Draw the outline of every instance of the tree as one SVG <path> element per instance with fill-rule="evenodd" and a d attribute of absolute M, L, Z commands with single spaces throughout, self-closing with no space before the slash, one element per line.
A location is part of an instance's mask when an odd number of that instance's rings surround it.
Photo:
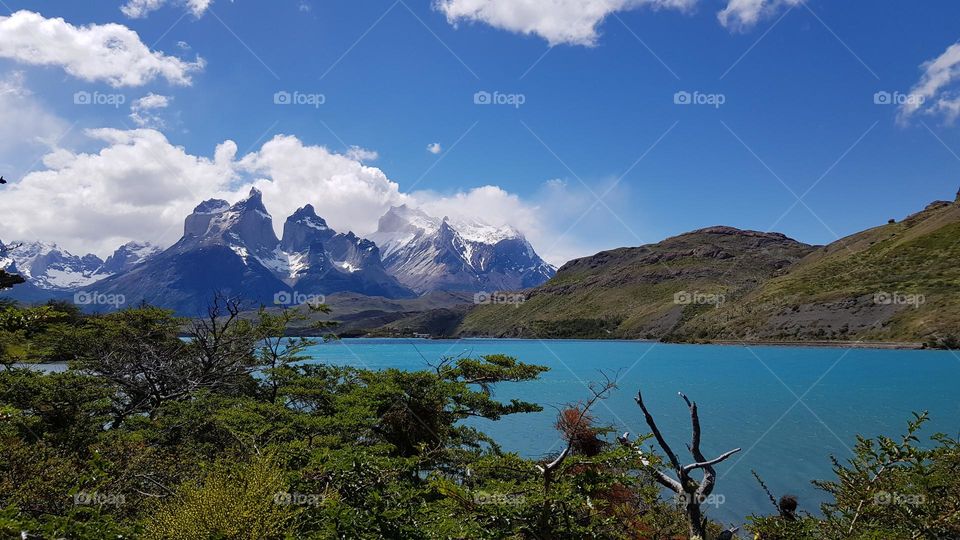
<path fill-rule="evenodd" d="M 665 440 L 657 426 L 654 419 L 643 402 L 642 393 L 638 392 L 635 401 L 642 410 L 647 424 L 676 474 L 676 479 L 670 477 L 658 469 L 654 470 L 655 477 L 660 484 L 674 492 L 678 495 L 684 508 L 689 528 L 689 537 L 703 540 L 707 540 L 707 522 L 700 507 L 712 493 L 716 482 L 716 472 L 713 466 L 722 462 L 742 449 L 736 448 L 709 460 L 703 455 L 700 448 L 701 436 L 701 429 L 697 405 L 689 400 L 683 393 L 678 393 L 688 406 L 692 425 L 692 433 L 691 444 L 687 447 L 695 461 L 683 466 L 676 454 Z M 699 469 L 703 471 L 703 477 L 699 482 L 691 477 L 691 473 Z M 620 439 L 621 444 L 630 445 L 626 432 Z"/>

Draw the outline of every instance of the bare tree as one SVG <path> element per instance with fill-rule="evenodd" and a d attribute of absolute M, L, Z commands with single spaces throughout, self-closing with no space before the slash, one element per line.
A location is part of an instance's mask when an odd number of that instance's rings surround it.
<path fill-rule="evenodd" d="M 192 320 L 187 332 L 190 346 L 187 350 L 190 356 L 185 375 L 189 374 L 186 385 L 189 392 L 199 389 L 231 390 L 243 380 L 243 376 L 255 370 L 254 352 L 258 337 L 252 324 L 240 317 L 244 306 L 240 300 L 217 292 L 208 306 L 206 316 Z"/>
<path fill-rule="evenodd" d="M 566 445 L 562 451 L 551 461 L 537 467 L 542 476 L 544 494 L 549 496 L 556 476 L 560 473 L 562 464 L 573 452 L 577 439 L 573 435 L 591 420 L 590 409 L 599 401 L 606 398 L 617 387 L 616 378 L 601 372 L 604 381 L 600 383 L 591 383 L 587 386 L 591 393 L 591 397 L 584 402 L 569 406 L 567 410 L 576 412 L 571 415 L 564 415 L 562 410 L 558 416 L 558 426 L 564 434 Z M 544 531 L 550 515 L 549 498 L 541 509 L 540 522 L 540 530 Z"/>
<path fill-rule="evenodd" d="M 657 468 L 653 468 L 654 478 L 662 485 L 676 493 L 682 502 L 688 523 L 690 539 L 707 540 L 706 519 L 703 515 L 701 505 L 712 494 L 716 481 L 716 472 L 713 466 L 725 460 L 742 449 L 736 448 L 709 460 L 703 455 L 700 448 L 701 438 L 701 427 L 696 403 L 689 400 L 683 393 L 679 393 L 689 408 L 692 426 L 692 435 L 691 442 L 687 447 L 695 461 L 686 465 L 682 465 L 676 454 L 665 440 L 657 426 L 654 419 L 643 402 L 642 393 L 639 391 L 635 400 L 644 414 L 645 420 L 676 474 L 676 480 Z M 633 446 L 629 441 L 629 433 L 625 433 L 618 439 L 622 445 Z M 703 471 L 703 478 L 698 481 L 691 477 L 691 473 L 698 469 Z"/>

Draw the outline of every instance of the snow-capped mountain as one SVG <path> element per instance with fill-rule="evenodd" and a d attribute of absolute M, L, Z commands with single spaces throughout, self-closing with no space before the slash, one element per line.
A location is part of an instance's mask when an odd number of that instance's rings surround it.
<path fill-rule="evenodd" d="M 36 242 L 14 242 L 6 249 L 2 262 L 4 269 L 18 273 L 38 288 L 50 290 L 69 290 L 84 286 L 108 276 L 99 271 L 105 262 L 95 255 L 76 256 L 52 243 Z"/>
<path fill-rule="evenodd" d="M 106 260 L 100 268 L 97 273 L 102 274 L 112 275 L 128 271 L 137 265 L 142 263 L 151 257 L 161 252 L 163 249 L 149 243 L 132 241 L 121 246 L 110 256 Z"/>
<path fill-rule="evenodd" d="M 185 218 L 183 237 L 165 251 L 149 244 L 131 242 L 118 248 L 105 262 L 94 255 L 75 256 L 53 244 L 37 242 L 0 245 L 0 267 L 23 275 L 29 282 L 2 294 L 27 301 L 67 297 L 82 290 L 124 299 L 127 306 L 144 301 L 190 316 L 202 313 L 216 293 L 240 297 L 254 305 L 299 304 L 317 296 L 345 292 L 390 298 L 407 298 L 431 291 L 483 291 L 512 290 L 537 286 L 553 276 L 556 270 L 542 260 L 522 234 L 510 227 L 496 227 L 476 221 L 440 219 L 406 206 L 393 207 L 380 219 L 378 231 L 369 239 L 334 231 L 309 203 L 285 219 L 281 239 L 275 234 L 272 219 L 258 190 L 251 190 L 248 197 L 234 204 L 216 198 L 202 202 Z"/>
<path fill-rule="evenodd" d="M 161 250 L 148 243 L 131 242 L 120 247 L 105 261 L 92 254 L 77 256 L 53 243 L 34 241 L 32 242 L 12 242 L 6 246 L 0 243 L 0 268 L 22 275 L 32 285 L 40 290 L 55 291 L 72 291 L 83 288 L 117 273 L 125 272 Z"/>
<path fill-rule="evenodd" d="M 275 236 L 271 216 L 264 206 L 261 193 L 253 188 L 247 198 L 232 205 L 222 200 L 203 201 L 185 220 L 183 237 L 174 245 L 130 270 L 97 283 L 99 293 L 123 295 L 127 303 L 145 301 L 188 315 L 201 314 L 216 292 L 240 297 L 254 304 L 299 304 L 316 296 L 345 291 L 394 298 L 410 297 L 416 295 L 386 273 L 375 245 L 352 234 L 338 234 L 327 226 L 310 205 L 301 208 L 286 220 L 282 240 Z"/>
<path fill-rule="evenodd" d="M 378 231 L 369 237 L 382 249 L 385 268 L 403 284 L 420 293 L 437 290 L 476 291 L 512 290 L 537 286 L 551 278 L 557 270 L 541 259 L 523 235 L 512 227 L 497 227 L 477 221 L 455 220 L 430 216 L 421 210 L 402 205 L 390 209 L 379 221 Z"/>

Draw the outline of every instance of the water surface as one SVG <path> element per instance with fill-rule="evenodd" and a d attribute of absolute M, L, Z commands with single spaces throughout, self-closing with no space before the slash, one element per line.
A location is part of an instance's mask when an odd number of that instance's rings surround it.
<path fill-rule="evenodd" d="M 712 518 L 739 524 L 752 512 L 769 513 L 773 507 L 750 473 L 756 469 L 776 495 L 797 494 L 804 509 L 816 512 L 823 495 L 809 484 L 812 479 L 832 479 L 829 457 L 849 458 L 856 435 L 900 435 L 913 411 L 929 410 L 932 418 L 923 435 L 939 431 L 956 435 L 960 426 L 960 400 L 956 399 L 960 372 L 960 358 L 950 351 L 930 351 L 700 345 L 679 345 L 631 341 L 529 340 L 449 340 L 349 339 L 311 347 L 312 361 L 379 369 L 390 367 L 415 371 L 443 356 L 504 353 L 551 369 L 535 382 L 499 384 L 494 397 L 503 400 L 518 398 L 544 405 L 544 412 L 511 416 L 497 422 L 479 421 L 475 424 L 498 440 L 505 449 L 533 458 L 560 451 L 561 441 L 553 426 L 557 406 L 589 398 L 588 382 L 601 380 L 601 371 L 619 376 L 619 389 L 594 409 L 599 420 L 622 432 L 645 433 L 649 431 L 633 398 L 640 388 L 667 441 L 687 460 L 685 445 L 690 440 L 688 409 L 676 393 L 680 390 L 699 403 L 703 435 L 703 449 L 708 458 L 738 446 L 744 451 L 718 466 L 717 492 L 725 503 L 707 511 Z"/>

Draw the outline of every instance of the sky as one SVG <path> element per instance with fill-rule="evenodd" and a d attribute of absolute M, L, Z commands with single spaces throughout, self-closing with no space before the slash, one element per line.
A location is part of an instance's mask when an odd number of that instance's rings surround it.
<path fill-rule="evenodd" d="M 214 197 L 235 201 L 258 186 L 277 227 L 297 208 L 311 202 L 336 230 L 369 234 L 390 205 L 411 204 L 433 213 L 515 226 L 554 265 L 605 249 L 648 243 L 714 224 L 781 233 L 819 245 L 917 211 L 935 199 L 952 199 L 960 186 L 960 4 L 954 1 L 830 0 L 205 0 L 35 1 L 1 0 L 0 16 L 0 171 L 10 183 L 0 188 L 0 240 L 51 240 L 75 253 L 107 254 L 130 239 L 170 245 L 181 236 L 183 219 L 200 201 Z"/>

